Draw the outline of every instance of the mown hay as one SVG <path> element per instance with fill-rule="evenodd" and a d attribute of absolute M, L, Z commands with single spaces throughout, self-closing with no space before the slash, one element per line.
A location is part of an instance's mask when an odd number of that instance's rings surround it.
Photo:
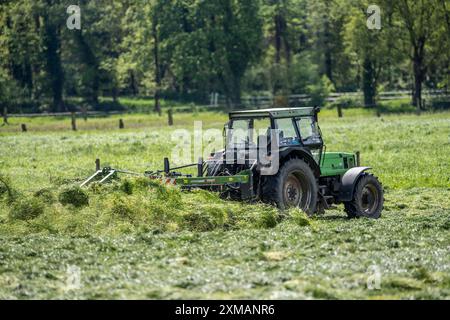
<path fill-rule="evenodd" d="M 290 209 L 288 213 L 289 215 L 297 225 L 302 227 L 311 225 L 311 221 L 307 214 L 299 209 L 295 208 L 296 209 Z"/>
<path fill-rule="evenodd" d="M 48 188 L 44 188 L 39 190 L 34 193 L 34 197 L 39 199 L 45 203 L 50 204 L 54 203 L 56 199 L 56 198 L 52 190 Z"/>
<path fill-rule="evenodd" d="M 268 207 L 268 210 L 263 211 L 261 214 L 259 222 L 260 226 L 264 228 L 273 228 L 277 225 L 278 221 L 277 220 L 278 216 L 278 212 L 275 210 L 271 208 L 269 209 Z"/>
<path fill-rule="evenodd" d="M 131 203 L 125 199 L 115 199 L 112 206 L 111 210 L 111 214 L 120 218 L 131 218 L 135 209 Z"/>
<path fill-rule="evenodd" d="M 17 191 L 12 188 L 9 178 L 6 177 L 0 174 L 0 201 L 3 197 L 4 200 L 6 198 L 8 202 L 12 203 L 17 197 L 18 195 Z"/>
<path fill-rule="evenodd" d="M 133 194 L 134 184 L 129 180 L 124 180 L 120 185 L 120 190 L 127 194 L 127 195 L 131 195 Z"/>
<path fill-rule="evenodd" d="M 36 198 L 28 197 L 24 197 L 14 203 L 13 204 L 10 210 L 9 215 L 10 219 L 25 220 L 31 220 L 39 216 L 44 213 L 45 206 L 42 201 Z"/>
<path fill-rule="evenodd" d="M 89 204 L 89 197 L 87 192 L 78 186 L 73 186 L 62 190 L 60 193 L 58 198 L 60 203 L 64 205 L 73 205 L 73 206 L 78 208 L 86 206 L 90 205 Z"/>

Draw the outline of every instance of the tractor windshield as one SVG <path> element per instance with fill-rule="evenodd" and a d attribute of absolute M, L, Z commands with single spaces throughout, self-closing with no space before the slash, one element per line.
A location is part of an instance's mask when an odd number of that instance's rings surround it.
<path fill-rule="evenodd" d="M 269 136 L 271 126 L 269 118 L 256 118 L 254 119 L 245 119 L 233 120 L 227 134 L 229 143 L 233 145 L 240 145 L 244 144 L 249 145 L 257 145 L 258 136 L 265 135 Z"/>

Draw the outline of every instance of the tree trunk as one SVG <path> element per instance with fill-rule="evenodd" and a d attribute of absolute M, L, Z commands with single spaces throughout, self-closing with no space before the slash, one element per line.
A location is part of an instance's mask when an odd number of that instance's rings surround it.
<path fill-rule="evenodd" d="M 97 105 L 99 101 L 98 102 L 99 89 L 100 85 L 99 72 L 99 68 L 98 64 L 97 59 L 89 44 L 86 41 L 83 35 L 81 30 L 76 31 L 76 39 L 79 49 L 80 57 L 82 62 L 85 66 L 87 68 L 87 72 L 85 72 L 85 81 L 83 90 L 84 92 L 84 98 L 90 103 Z"/>
<path fill-rule="evenodd" d="M 324 58 L 325 74 L 332 83 L 334 84 L 333 73 L 333 69 L 332 48 L 331 50 L 330 45 L 332 42 L 330 28 L 329 22 L 327 21 L 325 22 L 324 31 L 324 37 L 325 47 Z"/>
<path fill-rule="evenodd" d="M 241 107 L 241 81 L 240 77 L 234 75 L 230 77 L 230 81 L 231 81 L 227 87 L 229 88 L 228 93 L 227 91 L 227 96 L 231 103 L 232 104 L 228 106 L 231 108 L 237 108 Z"/>
<path fill-rule="evenodd" d="M 116 81 L 114 81 L 112 88 L 112 95 L 113 103 L 118 103 L 118 90 L 119 92 L 118 87 Z"/>
<path fill-rule="evenodd" d="M 424 46 L 425 42 L 421 38 L 418 45 L 414 48 L 413 65 L 414 77 L 414 81 L 413 102 L 412 100 L 413 105 L 417 107 L 417 112 L 420 112 L 422 109 L 422 85 L 425 78 L 426 73 L 426 69 L 424 65 L 424 55 L 425 57 Z"/>
<path fill-rule="evenodd" d="M 129 71 L 130 75 L 130 84 L 133 96 L 136 96 L 138 94 L 138 90 L 134 73 L 134 71 L 132 70 Z"/>
<path fill-rule="evenodd" d="M 241 90 L 240 79 L 235 79 L 234 89 L 233 96 L 233 104 L 238 107 L 240 108 L 241 106 Z"/>
<path fill-rule="evenodd" d="M 363 85 L 364 101 L 365 107 L 372 107 L 375 105 L 376 89 L 376 85 L 375 72 L 374 67 L 372 62 L 369 58 L 365 58 L 363 65 Z"/>
<path fill-rule="evenodd" d="M 281 60 L 281 53 L 282 33 L 282 17 L 278 14 L 274 16 L 275 30 L 275 51 L 276 49 L 275 56 L 275 63 L 279 64 Z"/>
<path fill-rule="evenodd" d="M 416 65 L 414 68 L 414 82 L 413 101 L 413 105 L 416 106 L 418 112 L 420 112 L 422 108 L 422 84 L 421 75 L 419 71 L 416 71 Z"/>
<path fill-rule="evenodd" d="M 3 125 L 7 125 L 8 123 L 8 111 L 6 105 L 3 109 L 3 114 L 2 112 L 3 120 Z"/>
<path fill-rule="evenodd" d="M 52 93 L 52 111 L 59 112 L 63 111 L 65 108 L 63 98 L 63 91 L 64 77 L 60 54 L 60 36 L 58 26 L 52 24 L 48 15 L 44 16 L 45 28 L 45 35 L 44 40 L 45 48 L 46 68 L 50 82 L 50 85 Z"/>
<path fill-rule="evenodd" d="M 159 40 L 157 26 L 158 24 L 156 16 L 157 13 L 154 15 L 152 28 L 154 41 L 154 53 L 154 63 L 155 79 L 156 85 L 154 97 L 154 111 L 161 115 L 160 97 L 161 77 L 161 70 L 159 60 Z"/>
<path fill-rule="evenodd" d="M 275 61 L 277 64 L 281 62 L 281 51 L 284 49 L 284 55 L 288 64 L 290 63 L 291 57 L 291 51 L 290 44 L 286 35 L 288 27 L 286 20 L 282 13 L 277 13 L 274 18 L 275 30 L 275 47 L 276 51 L 275 56 Z M 284 48 L 283 47 L 284 44 Z"/>

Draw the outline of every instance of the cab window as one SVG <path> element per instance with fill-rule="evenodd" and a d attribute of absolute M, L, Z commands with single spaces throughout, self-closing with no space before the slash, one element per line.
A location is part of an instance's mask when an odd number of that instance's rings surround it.
<path fill-rule="evenodd" d="M 296 132 L 292 118 L 285 118 L 283 119 L 277 119 L 275 120 L 276 128 L 278 129 L 279 139 L 279 144 L 282 145 L 295 145 L 300 144 L 299 139 Z"/>
<path fill-rule="evenodd" d="M 236 120 L 232 122 L 231 135 L 231 143 L 233 144 L 237 144 L 248 143 L 250 139 L 249 132 L 249 120 Z"/>
<path fill-rule="evenodd" d="M 305 118 L 296 119 L 298 128 L 299 128 L 300 134 L 303 144 L 307 145 L 310 144 L 320 144 L 321 142 L 321 138 L 319 129 L 316 121 L 314 121 L 313 117 L 303 117 Z"/>
<path fill-rule="evenodd" d="M 270 128 L 271 126 L 269 118 L 257 118 L 255 119 L 250 119 L 234 120 L 232 123 L 231 134 L 231 138 L 230 143 L 233 144 L 248 144 L 248 143 L 256 145 L 258 140 L 258 136 L 263 135 L 270 136 Z"/>

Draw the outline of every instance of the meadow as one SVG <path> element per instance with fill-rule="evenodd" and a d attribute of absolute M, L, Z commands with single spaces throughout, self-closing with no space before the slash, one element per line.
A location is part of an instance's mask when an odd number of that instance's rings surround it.
<path fill-rule="evenodd" d="M 218 112 L 174 112 L 174 127 L 167 126 L 167 115 L 139 114 L 77 119 L 78 131 L 70 131 L 70 118 L 9 118 L 9 125 L 0 127 L 0 179 L 6 183 L 0 183 L 0 299 L 73 298 L 81 299 L 122 298 L 177 299 L 181 298 L 326 299 L 450 299 L 450 112 L 415 114 L 383 114 L 378 118 L 372 110 L 346 109 L 343 118 L 336 118 L 336 111 L 324 109 L 318 117 L 328 151 L 360 151 L 362 164 L 370 166 L 383 183 L 386 201 L 382 219 L 347 219 L 342 206 L 310 219 L 297 210 L 282 213 L 268 205 L 243 203 L 223 200 L 216 194 L 203 191 L 183 192 L 178 189 L 148 182 L 138 178 L 125 177 L 110 184 L 81 191 L 74 187 L 94 171 L 94 159 L 101 158 L 102 164 L 138 172 L 161 168 L 163 157 L 170 155 L 176 142 L 169 139 L 174 129 L 192 129 L 194 121 L 202 120 L 204 128 L 221 128 L 228 115 Z M 79 269 L 80 283 L 75 288 L 68 285 L 68 270 L 74 266 Z M 376 273 L 380 284 L 371 289 L 366 285 Z M 119 117 L 125 121 L 125 129 L 118 130 Z M 28 132 L 20 132 L 20 123 L 27 123 Z"/>

